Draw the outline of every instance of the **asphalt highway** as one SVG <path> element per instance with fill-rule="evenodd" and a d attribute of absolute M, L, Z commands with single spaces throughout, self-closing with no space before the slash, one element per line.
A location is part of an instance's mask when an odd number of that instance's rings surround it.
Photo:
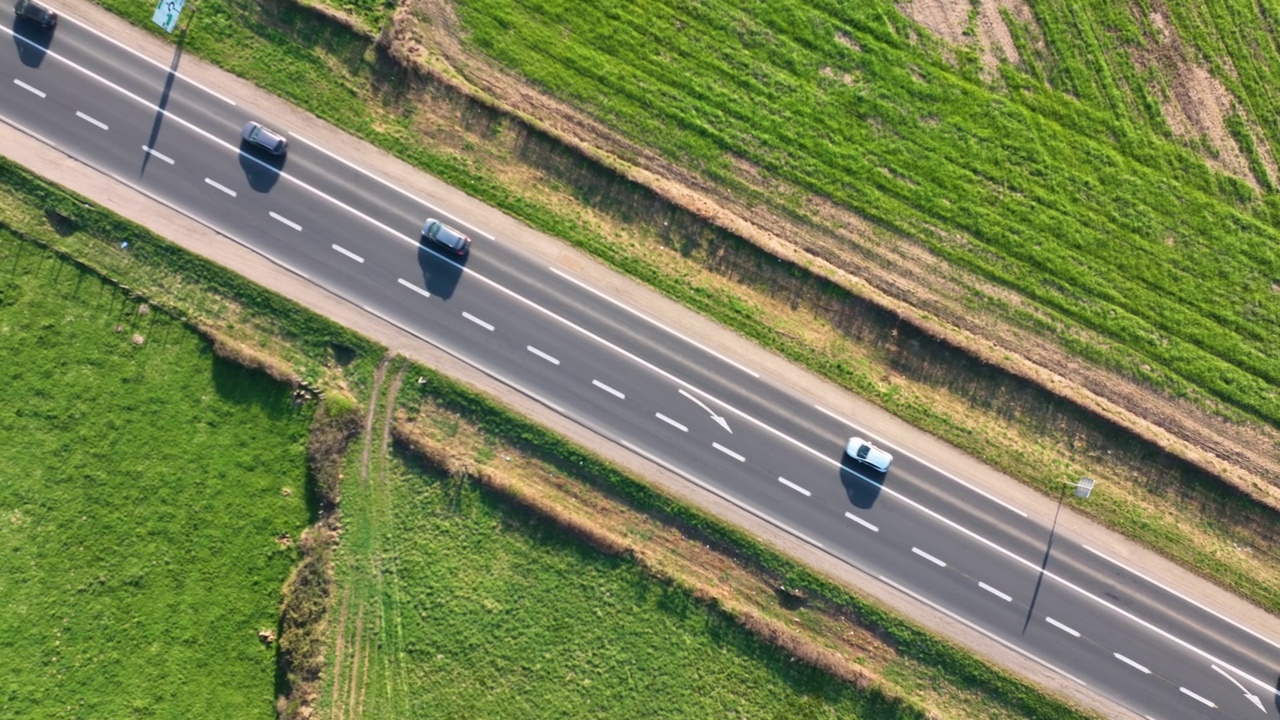
<path fill-rule="evenodd" d="M 1259 718 L 1277 716 L 1280 642 L 1193 602 L 1090 548 L 1086 539 L 1070 537 L 946 470 L 902 450 L 854 417 L 840 417 L 822 404 L 637 312 L 521 249 L 520 237 L 494 237 L 448 207 L 435 207 L 361 169 L 359 157 L 340 158 L 248 107 L 169 72 L 172 58 L 147 59 L 65 15 L 54 34 L 16 20 L 3 29 L 8 47 L 0 51 L 0 119 L 129 184 L 501 379 L 508 384 L 805 540 L 936 607 L 998 641 L 1150 718 Z M 426 216 L 438 217 L 473 236 L 472 255 L 461 262 L 418 244 L 418 233 Z M 257 120 L 290 137 L 290 150 L 282 162 L 241 149 L 239 131 L 246 120 Z M 877 476 L 841 456 L 850 434 L 871 438 L 896 455 L 888 476 Z"/>

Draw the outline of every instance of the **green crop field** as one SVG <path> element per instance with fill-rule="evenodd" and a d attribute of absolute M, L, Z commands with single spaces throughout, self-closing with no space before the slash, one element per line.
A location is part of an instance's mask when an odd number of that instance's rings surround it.
<path fill-rule="evenodd" d="M 305 442 L 311 410 L 293 406 L 288 387 L 215 358 L 204 338 L 159 312 L 149 312 L 119 289 L 33 245 L 0 234 L 0 483 L 0 692 L 0 718 L 275 718 L 275 650 L 259 642 L 258 630 L 276 628 L 281 586 L 296 558 L 296 549 L 276 539 L 286 533 L 295 539 L 310 518 L 305 496 Z"/>
<path fill-rule="evenodd" d="M 341 683 L 320 693 L 330 718 L 573 718 L 705 717 L 874 718 L 903 717 L 878 694 L 861 692 L 757 640 L 728 617 L 643 574 L 631 560 L 606 556 L 531 514 L 509 505 L 469 480 L 446 480 L 393 452 L 376 483 L 357 482 L 358 470 L 350 467 L 344 492 L 344 537 L 338 563 L 339 599 L 332 621 L 344 638 L 329 665 Z"/>
<path fill-rule="evenodd" d="M 737 169 L 741 164 L 848 207 L 881 225 L 923 240 L 935 252 L 1031 299 L 1050 319 L 1027 329 L 1059 334 L 1077 353 L 1180 395 L 1193 395 L 1280 426 L 1280 356 L 1273 340 L 1280 332 L 1280 204 L 1261 154 L 1280 142 L 1280 93 L 1268 79 L 1280 75 L 1276 38 L 1269 32 L 1280 9 L 1274 2 L 1138 2 L 1030 0 L 1030 23 L 1004 16 L 1024 64 L 1003 68 L 994 84 L 982 80 L 976 50 L 947 53 L 887 1 L 777 0 L 680 2 L 672 0 L 457 0 L 464 40 L 553 93 L 569 99 L 676 162 L 746 192 Z M 1225 123 L 1262 189 L 1207 168 L 1201 138 L 1178 139 L 1161 113 L 1175 79 L 1138 57 L 1156 51 L 1155 5 L 1172 14 L 1168 22 L 1181 39 L 1172 55 L 1216 72 L 1233 97 Z M 1105 345 L 1072 340 L 1071 327 L 1086 327 L 1106 338 Z"/>

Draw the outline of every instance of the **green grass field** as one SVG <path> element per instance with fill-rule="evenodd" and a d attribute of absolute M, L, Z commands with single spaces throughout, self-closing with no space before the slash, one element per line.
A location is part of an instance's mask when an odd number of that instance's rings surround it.
<path fill-rule="evenodd" d="M 456 718 L 705 718 L 709 717 L 866 718 L 915 717 L 888 706 L 882 695 L 861 692 L 755 639 L 728 617 L 693 601 L 688 593 L 649 579 L 629 560 L 610 557 L 483 490 L 470 480 L 445 480 L 394 453 L 384 462 L 374 462 L 382 479 L 361 483 L 357 467 L 349 467 L 344 495 L 344 538 L 338 560 L 339 600 L 332 622 L 344 630 L 341 650 L 334 651 L 321 705 L 332 720 L 425 717 Z"/>
<path fill-rule="evenodd" d="M 200 336 L 159 312 L 139 313 L 139 301 L 33 245 L 0 234 L 0 438 L 0 636 L 0 718 L 274 718 L 275 650 L 258 641 L 257 631 L 276 627 L 281 586 L 296 558 L 295 549 L 276 542 L 284 532 L 296 538 L 309 519 L 304 490 L 305 442 L 311 409 L 292 405 L 288 387 L 217 359 Z"/>
<path fill-rule="evenodd" d="M 982 83 L 975 62 L 947 63 L 933 41 L 913 42 L 914 28 L 887 0 L 847 3 L 829 0 L 667 1 L 458 0 L 466 41 L 545 88 L 590 110 L 627 135 L 728 186 L 742 187 L 737 162 L 834 201 L 882 225 L 924 240 L 933 251 L 1028 297 L 1052 318 L 1039 332 L 1084 326 L 1105 336 L 1106 346 L 1069 340 L 1078 353 L 1181 395 L 1203 396 L 1280 426 L 1280 356 L 1273 348 L 1280 326 L 1280 234 L 1273 225 L 1280 197 L 1261 199 L 1241 180 L 1210 172 L 1190 142 L 1176 141 L 1158 110 L 1167 80 L 1151 69 L 1140 70 L 1130 54 L 1151 48 L 1157 31 L 1145 15 L 1115 10 L 1108 0 L 1031 2 L 1036 27 L 1011 23 L 1028 59 L 1026 70 L 1004 68 L 1002 88 Z M 1187 57 L 1220 70 L 1242 110 L 1228 123 L 1264 187 L 1269 187 L 1249 125 L 1259 125 L 1257 142 L 1271 147 L 1279 132 L 1280 95 L 1269 81 L 1280 69 L 1274 39 L 1252 3 L 1189 2 L 1169 4 Z"/>

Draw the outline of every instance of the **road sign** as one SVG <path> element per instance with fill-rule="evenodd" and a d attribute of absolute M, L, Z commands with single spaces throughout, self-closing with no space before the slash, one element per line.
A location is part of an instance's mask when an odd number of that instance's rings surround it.
<path fill-rule="evenodd" d="M 185 0 L 159 0 L 155 11 L 153 14 L 152 21 L 163 28 L 167 32 L 172 33 L 177 24 L 181 12 L 185 4 Z"/>

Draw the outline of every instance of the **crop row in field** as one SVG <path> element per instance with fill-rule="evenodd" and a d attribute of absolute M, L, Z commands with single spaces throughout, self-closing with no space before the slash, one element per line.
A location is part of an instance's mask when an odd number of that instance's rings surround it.
<path fill-rule="evenodd" d="M 992 89 L 944 62 L 929 43 L 912 43 L 913 27 L 887 2 L 567 2 L 563 0 L 461 0 L 458 10 L 472 44 L 557 94 L 571 99 L 667 156 L 729 184 L 736 184 L 735 159 L 925 241 L 936 252 L 1019 292 L 1061 320 L 1086 326 L 1115 342 L 1076 350 L 1178 394 L 1206 393 L 1249 414 L 1280 425 L 1280 357 L 1271 350 L 1280 322 L 1280 257 L 1273 251 L 1280 236 L 1246 184 L 1211 172 L 1194 152 L 1168 137 L 1137 69 L 1107 60 L 1123 54 L 1096 26 L 1116 19 L 1094 7 L 1037 5 L 1051 37 L 1075 38 L 1054 43 L 1051 77 L 1083 97 L 1079 101 L 1037 83 L 1028 75 L 1006 68 L 1007 90 Z"/>

